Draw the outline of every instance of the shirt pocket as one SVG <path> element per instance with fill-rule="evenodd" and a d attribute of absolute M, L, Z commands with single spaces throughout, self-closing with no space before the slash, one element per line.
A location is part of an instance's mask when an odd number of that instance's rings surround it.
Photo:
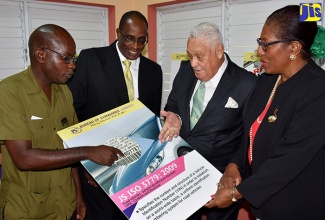
<path fill-rule="evenodd" d="M 31 120 L 28 122 L 29 130 L 30 128 L 32 144 L 33 148 L 45 148 L 47 147 L 47 143 L 51 140 L 51 130 L 49 118 L 47 118 L 39 117 L 42 119 L 37 119 Z"/>

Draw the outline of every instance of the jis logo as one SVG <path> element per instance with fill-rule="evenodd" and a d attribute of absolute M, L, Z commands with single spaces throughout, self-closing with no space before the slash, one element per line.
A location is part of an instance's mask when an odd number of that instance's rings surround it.
<path fill-rule="evenodd" d="M 307 22 L 311 21 L 315 22 L 316 21 L 321 21 L 322 15 L 322 4 L 320 3 L 300 3 L 300 21 L 303 22 Z"/>

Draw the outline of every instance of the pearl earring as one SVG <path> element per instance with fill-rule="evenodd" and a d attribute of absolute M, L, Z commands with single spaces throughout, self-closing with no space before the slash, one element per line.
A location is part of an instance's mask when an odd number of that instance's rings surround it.
<path fill-rule="evenodd" d="M 295 60 L 296 59 L 296 55 L 292 54 L 291 54 L 289 58 L 291 59 L 289 60 Z"/>

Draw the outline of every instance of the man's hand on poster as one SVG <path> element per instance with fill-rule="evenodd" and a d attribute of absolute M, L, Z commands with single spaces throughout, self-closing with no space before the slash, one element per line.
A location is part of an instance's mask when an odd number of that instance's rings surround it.
<path fill-rule="evenodd" d="M 172 112 L 168 111 L 161 111 L 161 116 L 165 118 L 163 128 L 162 128 L 158 137 L 161 142 L 164 143 L 168 138 L 168 141 L 173 141 L 171 140 L 175 137 L 176 138 L 179 136 L 182 123 L 180 118 L 181 117 L 176 114 Z"/>

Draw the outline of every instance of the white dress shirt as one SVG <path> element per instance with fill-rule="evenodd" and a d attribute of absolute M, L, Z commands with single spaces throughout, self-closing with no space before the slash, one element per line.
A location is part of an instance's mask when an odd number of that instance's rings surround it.
<path fill-rule="evenodd" d="M 139 98 L 138 85 L 138 76 L 140 60 L 140 57 L 139 57 L 135 60 L 128 60 L 131 62 L 130 69 L 132 76 L 133 81 L 134 95 L 134 99 L 138 99 Z M 124 60 L 126 60 L 128 59 L 124 57 L 120 51 L 118 47 L 118 43 L 117 41 L 116 46 L 120 60 L 123 69 L 123 73 L 126 67 L 123 63 Z"/>
<path fill-rule="evenodd" d="M 205 84 L 206 89 L 203 104 L 203 111 L 204 111 L 208 103 L 212 97 L 219 83 L 228 64 L 228 61 L 225 55 L 224 56 L 224 61 L 213 78 L 212 78 L 208 81 Z M 197 80 L 197 82 L 194 90 L 192 96 L 190 103 L 190 109 L 192 109 L 193 103 L 193 96 L 198 88 L 201 82 L 200 80 Z"/>

